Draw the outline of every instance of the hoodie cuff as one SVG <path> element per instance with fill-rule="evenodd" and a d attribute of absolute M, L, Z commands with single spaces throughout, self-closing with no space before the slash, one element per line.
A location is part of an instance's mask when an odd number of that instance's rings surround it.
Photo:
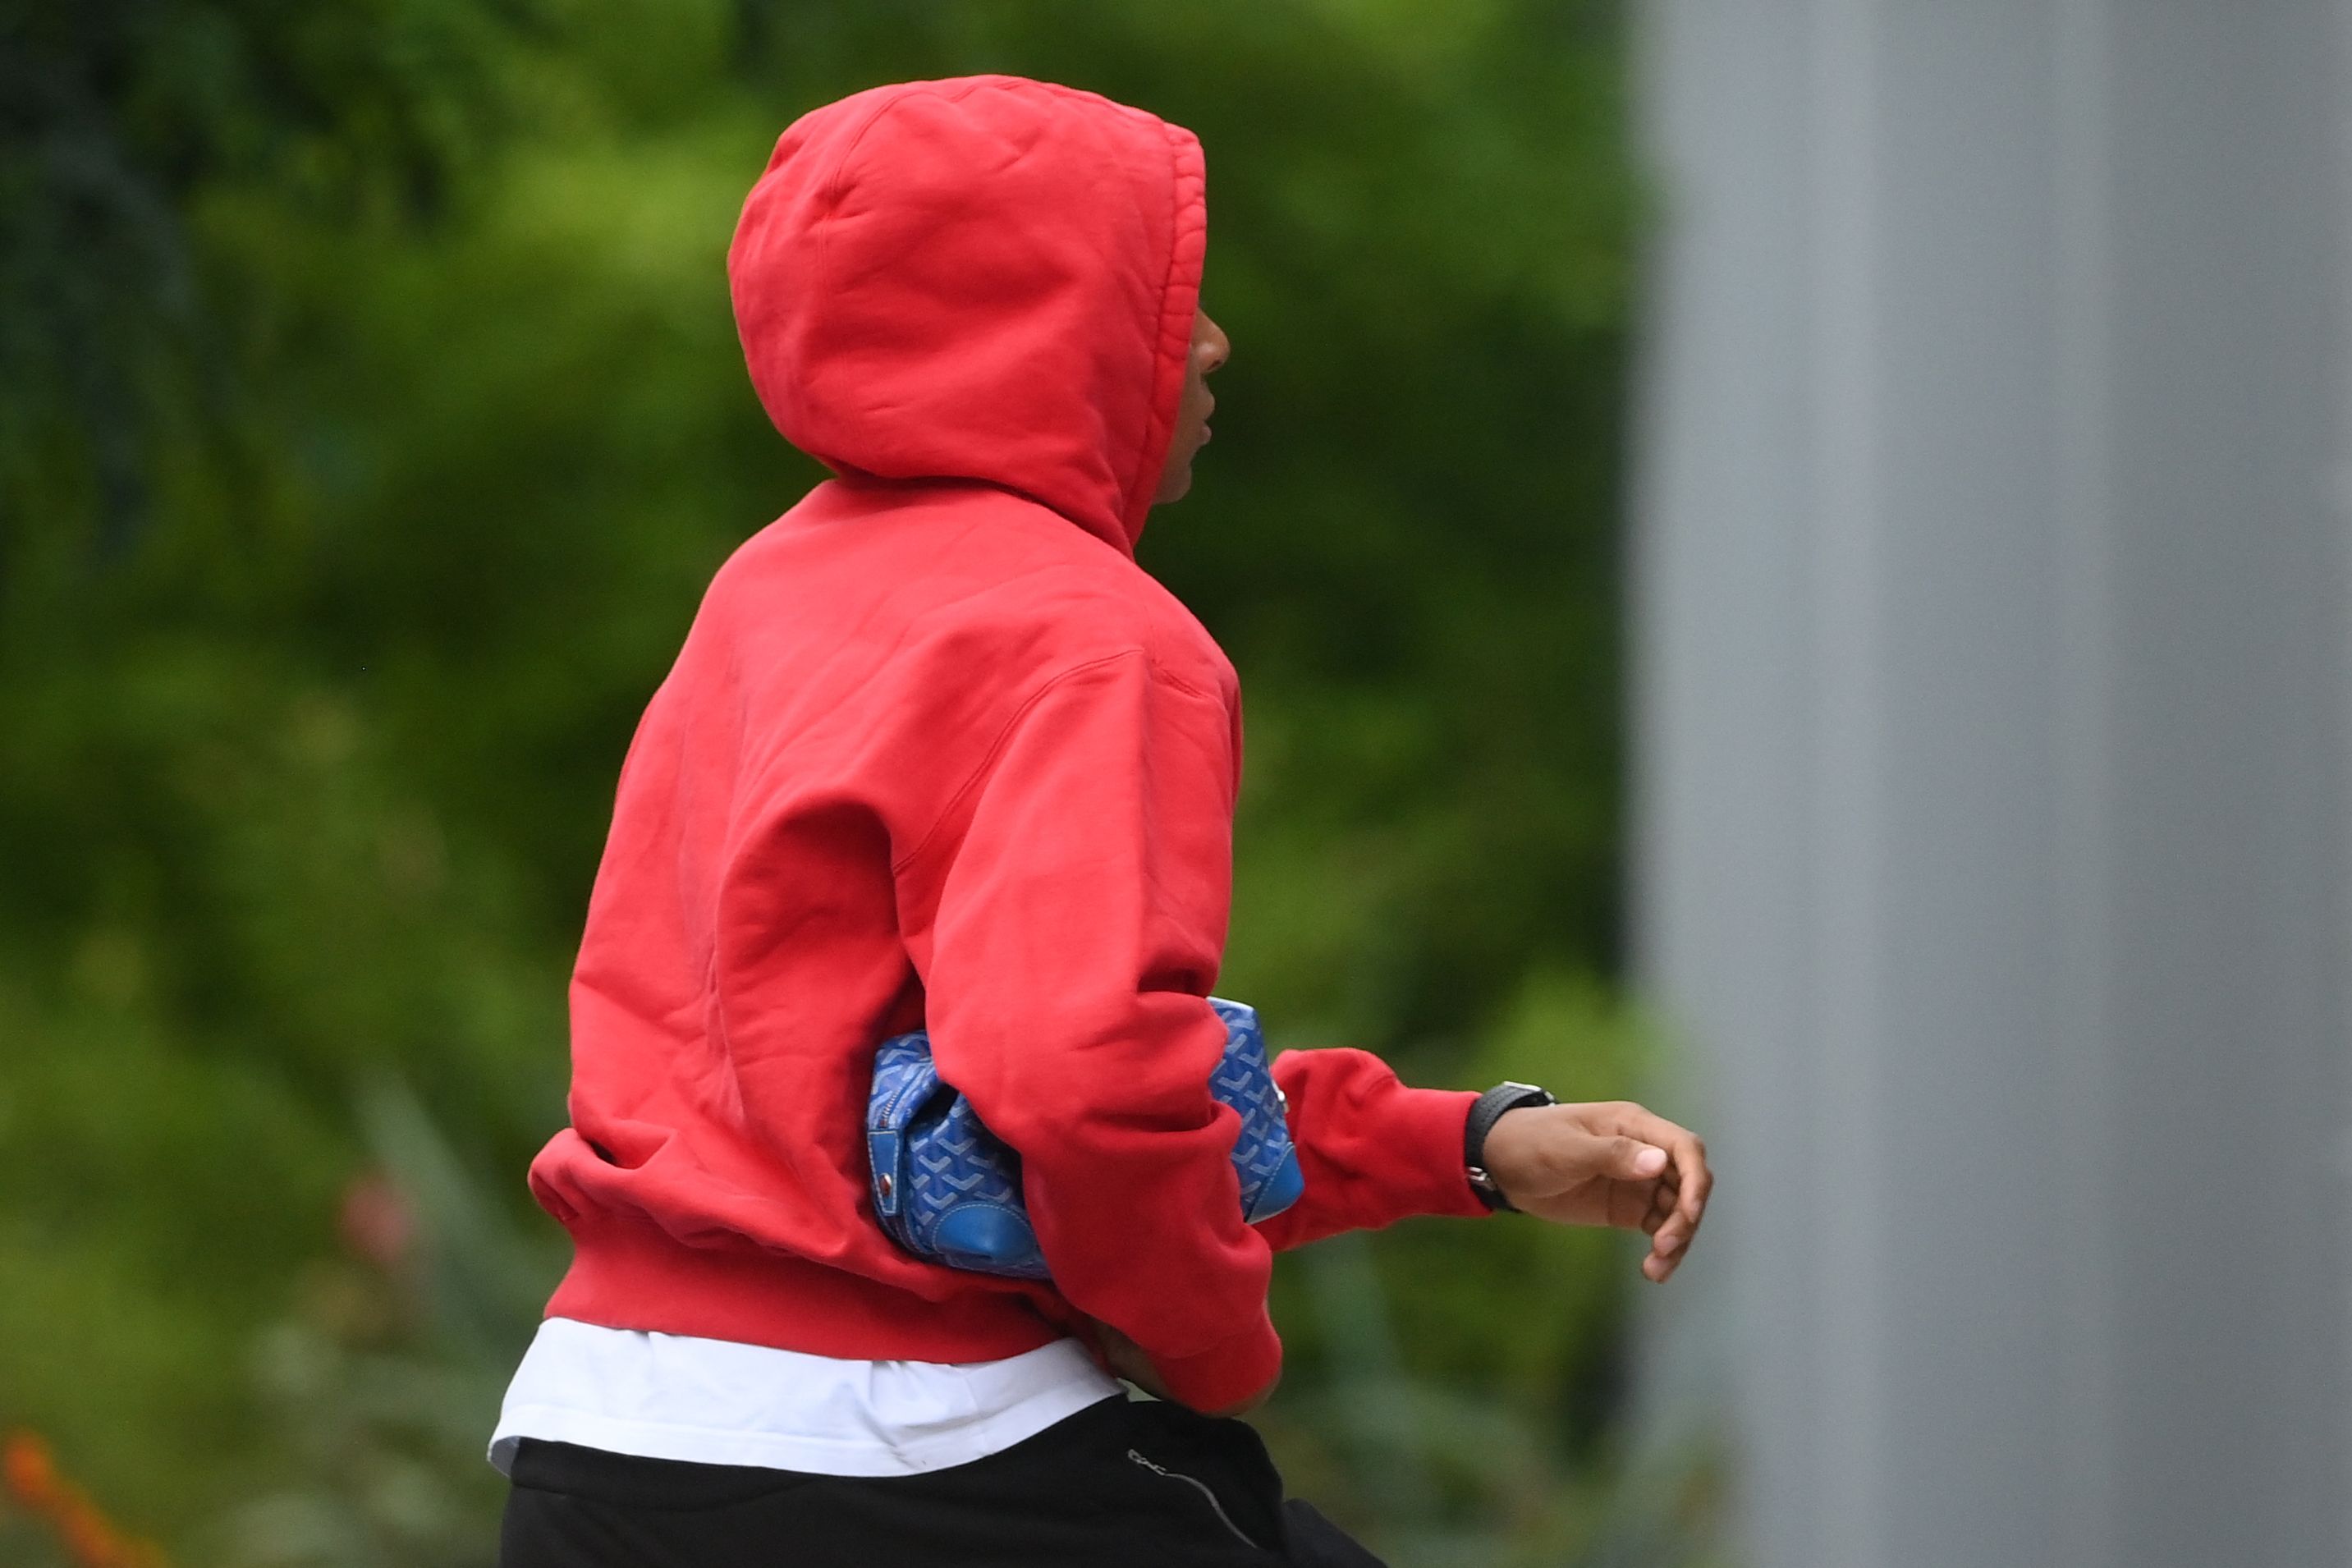
<path fill-rule="evenodd" d="M 1469 1184 L 1464 1154 L 1468 1114 L 1479 1097 L 1478 1091 L 1406 1088 L 1390 1110 L 1384 1134 L 1410 1173 L 1406 1188 L 1416 1200 L 1406 1214 L 1482 1218 L 1492 1213 Z"/>
<path fill-rule="evenodd" d="M 1218 1342 L 1201 1352 L 1180 1358 L 1150 1354 L 1151 1363 L 1170 1397 L 1196 1411 L 1220 1410 L 1239 1405 L 1264 1391 L 1281 1372 L 1283 1347 L 1267 1311 L 1262 1308 L 1255 1323 L 1241 1333 Z"/>

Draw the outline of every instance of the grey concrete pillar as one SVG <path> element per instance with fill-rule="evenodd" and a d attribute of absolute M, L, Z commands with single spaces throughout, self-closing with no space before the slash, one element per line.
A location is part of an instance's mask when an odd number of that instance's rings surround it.
<path fill-rule="evenodd" d="M 1974 1568 L 2032 1564 L 2304 1568 L 2352 1559 L 2352 91 L 2347 6 L 2336 0 L 1655 0 L 1645 16 L 1647 111 L 1662 201 L 1637 524 L 1639 927 L 1646 981 L 1692 1046 L 1726 1177 L 1681 1346 L 1714 1345 L 1750 1561 L 1762 1568 Z"/>

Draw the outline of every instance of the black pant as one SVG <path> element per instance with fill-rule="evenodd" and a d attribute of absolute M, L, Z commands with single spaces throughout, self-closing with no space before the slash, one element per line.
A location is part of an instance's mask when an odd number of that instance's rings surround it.
<path fill-rule="evenodd" d="M 633 1458 L 566 1444 L 523 1440 L 515 1457 L 502 1535 L 500 1568 L 908 1568 L 944 1563 L 961 1568 L 1255 1568 L 1285 1563 L 1328 1568 L 1381 1568 L 1378 1560 L 1304 1502 L 1283 1500 L 1281 1480 L 1255 1431 L 1244 1422 L 1200 1415 L 1173 1404 L 1110 1396 L 996 1454 L 949 1468 L 907 1477 L 856 1478 Z"/>

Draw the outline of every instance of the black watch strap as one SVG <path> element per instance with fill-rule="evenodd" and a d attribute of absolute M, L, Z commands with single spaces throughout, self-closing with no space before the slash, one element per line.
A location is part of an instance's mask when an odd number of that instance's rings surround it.
<path fill-rule="evenodd" d="M 1465 1173 L 1474 1191 L 1489 1210 L 1517 1212 L 1484 1165 L 1484 1143 L 1495 1122 L 1508 1110 L 1526 1106 L 1556 1104 L 1558 1100 L 1549 1091 L 1536 1085 L 1507 1080 L 1482 1093 L 1470 1108 L 1465 1129 Z"/>

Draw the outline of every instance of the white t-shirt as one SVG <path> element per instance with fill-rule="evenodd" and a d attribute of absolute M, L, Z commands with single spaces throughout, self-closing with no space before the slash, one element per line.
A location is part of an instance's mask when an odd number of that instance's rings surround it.
<path fill-rule="evenodd" d="M 1001 1450 L 1123 1389 L 1074 1339 L 1063 1339 L 1004 1360 L 963 1363 L 846 1360 L 723 1341 L 614 1329 L 553 1317 L 543 1321 L 509 1385 L 489 1448 L 489 1462 L 507 1474 L 520 1437 L 561 1441 L 630 1456 L 845 1476 L 903 1476 L 961 1465 Z"/>

